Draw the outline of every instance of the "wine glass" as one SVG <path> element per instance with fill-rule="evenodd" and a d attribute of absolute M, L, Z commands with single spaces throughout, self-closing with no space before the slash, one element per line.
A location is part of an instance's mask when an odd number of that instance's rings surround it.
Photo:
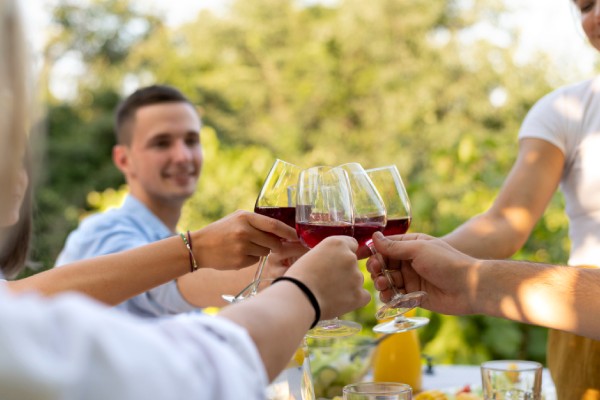
<path fill-rule="evenodd" d="M 302 171 L 298 181 L 296 211 L 296 230 L 301 241 L 307 248 L 312 248 L 329 236 L 338 235 L 353 236 L 353 209 L 352 196 L 347 174 L 343 169 L 326 166 L 317 166 Z M 361 330 L 361 325 L 351 321 L 343 321 L 336 319 L 320 321 L 317 326 L 308 332 L 307 336 L 314 337 L 339 337 L 353 335 Z"/>
<path fill-rule="evenodd" d="M 285 223 L 295 229 L 295 203 L 296 195 L 295 191 L 299 175 L 302 169 L 296 165 L 277 159 L 272 166 L 264 182 L 255 204 L 254 212 L 266 216 L 273 218 Z M 260 281 L 265 264 L 268 256 L 260 258 L 258 266 L 253 281 L 235 296 L 229 295 L 222 295 L 222 298 L 229 302 L 241 301 L 245 298 L 251 297 L 257 294 L 257 286 Z"/>
<path fill-rule="evenodd" d="M 360 247 L 367 245 L 370 242 L 373 234 L 378 231 L 382 232 L 386 226 L 386 210 L 384 202 L 370 178 L 362 166 L 358 163 L 348 163 L 340 166 L 348 175 L 352 194 L 354 217 L 354 231 L 353 235 Z"/>
<path fill-rule="evenodd" d="M 411 210 L 408 196 L 400 175 L 395 165 L 366 170 L 366 172 L 375 186 L 385 205 L 387 213 L 387 222 L 383 231 L 383 235 L 405 234 L 411 224 Z M 372 243 L 367 244 L 382 266 L 382 272 L 387 279 L 394 294 L 391 300 L 381 307 L 375 315 L 379 319 L 395 318 L 391 321 L 382 323 L 375 326 L 373 330 L 380 333 L 389 333 L 402 332 L 418 328 L 427 324 L 429 319 L 421 317 L 405 317 L 403 314 L 420 305 L 421 301 L 427 294 L 422 291 L 418 291 L 405 294 L 400 293 L 394 284 L 392 277 L 382 257 L 376 251 Z"/>

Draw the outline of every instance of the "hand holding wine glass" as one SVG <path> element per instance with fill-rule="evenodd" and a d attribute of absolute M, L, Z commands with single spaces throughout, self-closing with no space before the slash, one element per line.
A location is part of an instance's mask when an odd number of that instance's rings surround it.
<path fill-rule="evenodd" d="M 221 270 L 236 270 L 256 264 L 260 256 L 268 254 L 271 250 L 279 252 L 282 247 L 282 240 L 289 240 L 297 237 L 295 231 L 285 224 L 278 221 L 274 224 L 271 219 L 248 211 L 239 210 L 216 221 L 193 233 L 193 252 L 200 268 L 211 268 Z"/>
<path fill-rule="evenodd" d="M 284 223 L 293 228 L 295 227 L 295 190 L 301 168 L 293 164 L 277 159 L 272 166 L 264 182 L 256 201 L 254 209 L 255 213 L 279 220 Z M 254 279 L 248 286 L 235 296 L 229 295 L 223 295 L 222 298 L 229 302 L 233 302 L 242 300 L 247 297 L 251 297 L 257 294 L 256 285 L 260 280 L 268 256 L 264 256 L 260 258 Z"/>
<path fill-rule="evenodd" d="M 317 299 L 321 309 L 321 318 L 330 319 L 364 306 L 369 303 L 371 297 L 370 292 L 363 287 L 364 277 L 358 266 L 356 255 L 357 244 L 354 239 L 344 236 L 335 236 L 326 238 L 300 258 L 294 265 L 289 268 L 285 275 L 295 277 L 307 285 L 312 291 Z"/>

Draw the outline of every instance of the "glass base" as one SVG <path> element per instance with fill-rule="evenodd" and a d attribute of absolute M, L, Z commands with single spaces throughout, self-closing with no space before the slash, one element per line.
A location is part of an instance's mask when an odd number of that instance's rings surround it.
<path fill-rule="evenodd" d="M 412 317 L 408 318 L 403 316 L 398 316 L 394 320 L 378 324 L 373 329 L 374 332 L 387 334 L 404 332 L 419 328 L 428 324 L 430 319 L 423 317 Z"/>
<path fill-rule="evenodd" d="M 225 294 L 221 295 L 222 299 L 231 304 L 236 303 L 242 301 L 247 298 L 253 297 L 261 290 L 272 283 L 273 279 L 264 278 L 257 281 L 255 280 L 253 281 L 244 288 L 236 295 L 231 295 Z"/>
<path fill-rule="evenodd" d="M 331 320 L 321 321 L 312 329 L 307 332 L 306 336 L 316 338 L 339 337 L 345 337 L 354 335 L 362 330 L 362 326 L 356 322 L 336 319 L 337 320 Z"/>
<path fill-rule="evenodd" d="M 427 296 L 427 293 L 422 291 L 411 292 L 411 293 L 395 295 L 391 300 L 380 308 L 376 313 L 376 318 L 380 320 L 392 318 L 403 314 L 419 306 L 424 298 Z"/>
<path fill-rule="evenodd" d="M 222 299 L 231 304 L 236 302 L 236 296 L 232 295 L 231 295 L 223 294 L 225 295 L 221 295 Z"/>

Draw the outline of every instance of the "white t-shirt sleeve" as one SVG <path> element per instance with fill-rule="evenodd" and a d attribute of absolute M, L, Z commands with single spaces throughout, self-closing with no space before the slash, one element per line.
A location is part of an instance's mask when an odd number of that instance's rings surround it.
<path fill-rule="evenodd" d="M 245 330 L 225 319 L 201 315 L 184 315 L 152 322 L 131 317 L 99 305 L 78 295 L 68 294 L 49 299 L 41 298 L 36 295 L 11 296 L 0 284 L 0 399 L 115 399 L 264 399 L 267 376 L 255 346 Z"/>
<path fill-rule="evenodd" d="M 535 138 L 547 141 L 559 148 L 566 155 L 568 151 L 567 146 L 567 133 L 565 115 L 565 111 L 568 111 L 568 103 L 566 99 L 559 90 L 548 94 L 537 102 L 528 113 L 521 126 L 519 133 L 519 139 L 528 138 Z"/>
<path fill-rule="evenodd" d="M 578 151 L 586 131 L 596 126 L 597 122 L 594 118 L 590 118 L 590 110 L 596 109 L 598 100 L 597 92 L 600 87 L 600 80 L 593 79 L 562 87 L 545 96 L 534 105 L 524 120 L 519 133 L 519 139 L 526 138 L 536 138 L 548 141 L 562 151 L 565 157 L 565 173 L 568 173 L 578 156 Z"/>

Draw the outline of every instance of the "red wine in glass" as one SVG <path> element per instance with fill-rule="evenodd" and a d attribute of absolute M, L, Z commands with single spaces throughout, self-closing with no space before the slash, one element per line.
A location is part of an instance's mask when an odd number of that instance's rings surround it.
<path fill-rule="evenodd" d="M 358 218 L 355 220 L 354 231 L 353 237 L 357 240 L 359 247 L 364 246 L 371 239 L 373 234 L 378 231 L 381 232 L 388 226 L 383 224 L 385 224 L 385 216 L 379 216 L 372 218 Z"/>
<path fill-rule="evenodd" d="M 411 217 L 404 217 L 406 218 L 388 219 L 385 227 L 382 233 L 387 236 L 394 235 L 403 234 L 407 232 L 410 226 L 411 222 Z"/>
<path fill-rule="evenodd" d="M 256 206 L 254 210 L 255 213 L 259 214 L 276 219 L 284 223 L 293 228 L 295 228 L 296 208 L 294 207 L 262 207 Z"/>
<path fill-rule="evenodd" d="M 339 235 L 352 236 L 353 228 L 351 224 L 313 224 L 301 222 L 296 224 L 296 231 L 298 232 L 300 239 L 304 245 L 310 248 L 314 247 L 327 237 Z"/>
<path fill-rule="evenodd" d="M 326 166 L 318 166 L 303 170 L 300 174 L 297 187 L 296 216 L 296 231 L 302 243 L 308 248 L 312 248 L 328 237 L 340 235 L 353 237 L 353 230 L 354 218 L 351 188 L 347 173 L 343 169 Z M 359 332 L 361 328 L 360 324 L 350 321 L 334 318 L 319 321 L 316 327 L 310 330 L 307 335 L 313 337 L 336 337 L 349 336 Z M 332 288 L 332 290 L 340 290 L 340 288 Z"/>

